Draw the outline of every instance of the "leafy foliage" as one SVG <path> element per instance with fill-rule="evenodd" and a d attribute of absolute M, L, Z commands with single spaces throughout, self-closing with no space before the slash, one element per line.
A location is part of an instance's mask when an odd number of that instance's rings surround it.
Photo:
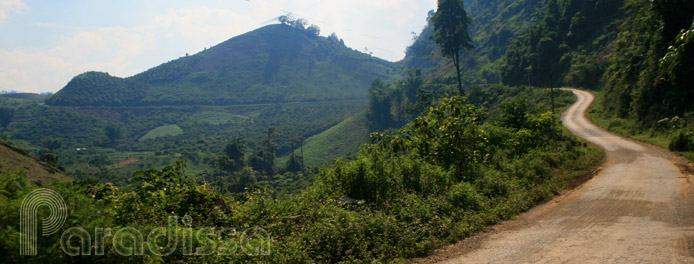
<path fill-rule="evenodd" d="M 637 120 L 636 131 L 652 131 L 651 135 L 665 133 L 674 137 L 668 137 L 672 140 L 671 145 L 676 149 L 680 149 L 694 125 L 692 119 L 683 117 L 691 116 L 694 109 L 691 103 L 694 97 L 691 87 L 694 65 L 693 53 L 694 47 L 694 17 L 691 4 L 680 1 L 648 1 L 630 0 L 625 5 L 630 15 L 621 25 L 621 32 L 613 45 L 614 53 L 609 62 L 609 66 L 605 74 L 604 114 L 623 119 Z M 685 121 L 686 125 L 663 130 L 660 121 L 675 119 Z"/>
<path fill-rule="evenodd" d="M 607 30 L 617 30 L 610 25 L 620 16 L 621 1 L 593 0 L 551 0 L 546 3 L 539 16 L 540 22 L 534 25 L 511 42 L 507 50 L 500 68 L 501 80 L 504 84 L 516 86 L 523 84 L 545 87 L 549 87 L 551 80 L 555 86 L 564 84 L 576 87 L 597 88 L 600 76 L 605 67 L 604 51 L 609 43 L 610 34 Z M 604 31 L 600 34 L 594 33 Z"/>
<path fill-rule="evenodd" d="M 396 81 L 393 85 L 389 85 L 378 79 L 373 80 L 370 90 L 369 104 L 367 116 L 369 119 L 371 131 L 382 130 L 394 127 L 399 127 L 410 121 L 416 116 L 424 111 L 424 108 L 430 104 L 431 100 L 424 94 L 429 87 L 425 87 L 421 69 L 409 69 L 406 76 L 401 80 Z"/>
<path fill-rule="evenodd" d="M 308 138 L 330 128 L 347 117 L 362 110 L 367 102 L 363 100 L 345 100 L 345 101 L 311 102 L 233 106 L 142 107 L 49 107 L 32 103 L 15 105 L 17 116 L 5 132 L 11 141 L 38 154 L 48 138 L 61 141 L 60 147 L 53 150 L 60 158 L 60 163 L 75 177 L 81 179 L 93 179 L 105 182 L 109 181 L 119 185 L 126 184 L 127 175 L 137 170 L 152 167 L 160 168 L 180 159 L 187 159 L 190 173 L 201 175 L 215 167 L 212 163 L 230 140 L 241 137 L 247 138 L 247 152 L 254 152 L 260 148 L 267 128 L 273 126 L 277 128 L 277 135 L 273 140 L 277 147 L 275 153 L 278 157 L 289 155 L 296 145 L 296 138 Z M 120 138 L 114 142 L 107 137 L 106 131 L 108 127 L 120 128 Z M 105 156 L 109 162 L 102 166 L 91 165 L 90 161 Z M 362 131 L 362 138 L 350 149 L 357 150 L 359 145 L 365 142 L 368 132 Z M 312 165 L 337 157 L 320 155 L 320 160 Z M 147 135 L 170 136 L 139 140 Z M 341 137 L 328 143 L 338 144 Z M 299 180 L 305 186 L 308 178 Z M 321 148 L 327 147 L 322 143 Z"/>

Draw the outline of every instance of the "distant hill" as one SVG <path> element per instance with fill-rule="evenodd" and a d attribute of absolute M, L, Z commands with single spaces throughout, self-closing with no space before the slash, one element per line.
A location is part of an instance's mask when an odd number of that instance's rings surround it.
<path fill-rule="evenodd" d="M 11 171 L 25 171 L 28 179 L 34 182 L 44 184 L 51 181 L 63 181 L 69 179 L 68 177 L 64 175 L 64 171 L 46 163 L 40 161 L 34 156 L 28 152 L 7 142 L 7 141 L 0 139 L 0 172 Z"/>
<path fill-rule="evenodd" d="M 156 105 L 220 105 L 332 100 L 343 99 L 366 98 L 369 85 L 374 78 L 391 79 L 397 72 L 395 64 L 348 48 L 338 40 L 321 37 L 310 31 L 281 24 L 267 26 L 230 39 L 218 45 L 194 55 L 182 57 L 128 78 L 121 78 L 98 72 L 89 72 L 76 76 L 61 90 L 46 100 L 46 104 L 60 106 L 133 106 Z"/>
<path fill-rule="evenodd" d="M 6 94 L 0 94 L 0 97 L 19 99 L 31 101 L 42 101 L 46 99 L 47 95 L 42 94 L 28 93 L 10 93 Z"/>
<path fill-rule="evenodd" d="M 475 42 L 475 48 L 464 53 L 464 71 L 467 76 L 466 81 L 474 83 L 499 83 L 498 65 L 506 51 L 506 47 L 511 39 L 533 25 L 533 18 L 539 15 L 535 13 L 542 7 L 542 0 L 500 0 L 496 1 L 478 0 L 465 0 L 465 7 L 474 24 L 470 29 L 470 33 Z M 362 144 L 367 143 L 371 130 L 366 110 L 356 114 L 331 128 L 306 140 L 304 147 L 304 156 L 306 164 L 312 166 L 357 152 Z M 398 63 L 402 68 L 422 68 L 423 76 L 428 85 L 438 82 L 445 82 L 446 76 L 455 76 L 451 61 L 442 57 L 436 43 L 429 38 L 434 32 L 433 26 L 427 23 L 411 46 L 407 48 L 406 57 Z M 393 98 L 402 98 L 398 94 Z M 296 149 L 294 153 L 299 153 L 300 149 Z M 434 14 L 430 11 L 429 16 Z"/>

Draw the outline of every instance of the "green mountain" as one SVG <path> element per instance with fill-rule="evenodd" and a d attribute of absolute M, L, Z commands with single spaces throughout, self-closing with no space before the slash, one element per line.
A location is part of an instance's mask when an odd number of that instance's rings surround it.
<path fill-rule="evenodd" d="M 606 66 L 607 58 L 610 54 L 610 44 L 616 37 L 620 29 L 618 25 L 624 16 L 623 2 L 615 0 L 552 0 L 547 2 L 539 13 L 538 22 L 512 41 L 508 48 L 500 69 L 502 82 L 507 85 L 527 85 L 547 87 L 551 84 L 585 88 L 597 88 Z"/>
<path fill-rule="evenodd" d="M 472 25 L 469 29 L 470 36 L 473 40 L 474 49 L 462 53 L 461 65 L 465 82 L 469 84 L 492 83 L 500 83 L 499 66 L 509 43 L 514 38 L 536 23 L 540 15 L 537 11 L 543 7 L 544 1 L 540 0 L 464 0 L 467 14 L 472 20 Z M 434 41 L 429 38 L 434 32 L 434 28 L 428 21 L 434 13 L 432 9 L 427 19 L 427 24 L 414 42 L 407 50 L 407 56 L 402 62 L 406 68 L 413 68 L 422 67 L 424 72 L 439 71 L 438 78 L 445 79 L 452 71 L 452 64 L 449 59 L 444 59 Z"/>
<path fill-rule="evenodd" d="M 111 77 L 108 73 L 89 72 L 76 76 L 60 91 L 46 100 L 46 104 L 60 106 L 135 106 L 158 105 L 223 105 L 336 100 L 366 98 L 368 85 L 375 78 L 389 79 L 398 72 L 395 64 L 371 56 L 346 47 L 339 39 L 320 37 L 315 32 L 286 25 L 281 24 L 267 26 L 230 39 L 216 46 L 194 55 L 182 57 L 128 78 Z"/>
<path fill-rule="evenodd" d="M 421 102 L 445 97 L 454 80 L 455 73 L 450 60 L 443 58 L 435 42 L 429 38 L 435 30 L 428 20 L 434 14 L 432 9 L 427 19 L 427 23 L 415 40 L 407 49 L 406 57 L 398 63 L 402 68 L 422 68 L 421 82 L 404 79 L 396 81 L 393 86 L 388 86 L 381 92 L 382 97 L 379 101 L 382 108 L 370 110 L 387 117 L 377 121 L 369 117 L 368 111 L 355 115 L 332 128 L 308 139 L 304 148 L 306 163 L 312 165 L 317 164 L 350 154 L 358 151 L 360 143 L 368 143 L 368 133 L 392 126 L 398 127 L 405 124 L 423 110 L 432 105 Z M 465 7 L 474 24 L 470 29 L 470 34 L 474 41 L 474 49 L 464 53 L 463 66 L 464 81 L 468 84 L 499 83 L 499 66 L 511 40 L 535 24 L 540 15 L 537 11 L 543 7 L 544 2 L 540 0 L 524 0 L 520 1 L 508 0 L 488 1 L 484 0 L 465 0 Z"/>

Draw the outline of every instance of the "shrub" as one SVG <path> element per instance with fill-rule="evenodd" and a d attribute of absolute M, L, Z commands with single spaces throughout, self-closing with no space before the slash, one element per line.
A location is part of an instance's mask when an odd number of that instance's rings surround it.
<path fill-rule="evenodd" d="M 449 192 L 448 197 L 452 205 L 462 207 L 469 210 L 478 210 L 484 207 L 484 197 L 479 194 L 476 189 L 472 184 L 465 182 L 461 182 L 453 186 Z"/>
<path fill-rule="evenodd" d="M 672 140 L 669 145 L 669 149 L 672 151 L 690 151 L 694 149 L 694 141 L 692 138 L 692 133 L 679 132 Z"/>

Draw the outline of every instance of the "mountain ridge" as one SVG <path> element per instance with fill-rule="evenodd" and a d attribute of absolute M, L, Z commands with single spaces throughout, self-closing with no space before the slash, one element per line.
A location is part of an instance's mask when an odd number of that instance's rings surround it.
<path fill-rule="evenodd" d="M 58 106 L 136 106 L 159 105 L 225 105 L 366 98 L 369 85 L 374 78 L 388 79 L 397 74 L 398 70 L 397 64 L 368 55 L 344 46 L 339 40 L 318 36 L 313 32 L 281 24 L 263 27 L 232 38 L 213 47 L 192 55 L 167 62 L 131 77 L 121 78 L 98 72 L 87 72 L 74 77 L 63 89 L 46 99 L 46 104 Z"/>

